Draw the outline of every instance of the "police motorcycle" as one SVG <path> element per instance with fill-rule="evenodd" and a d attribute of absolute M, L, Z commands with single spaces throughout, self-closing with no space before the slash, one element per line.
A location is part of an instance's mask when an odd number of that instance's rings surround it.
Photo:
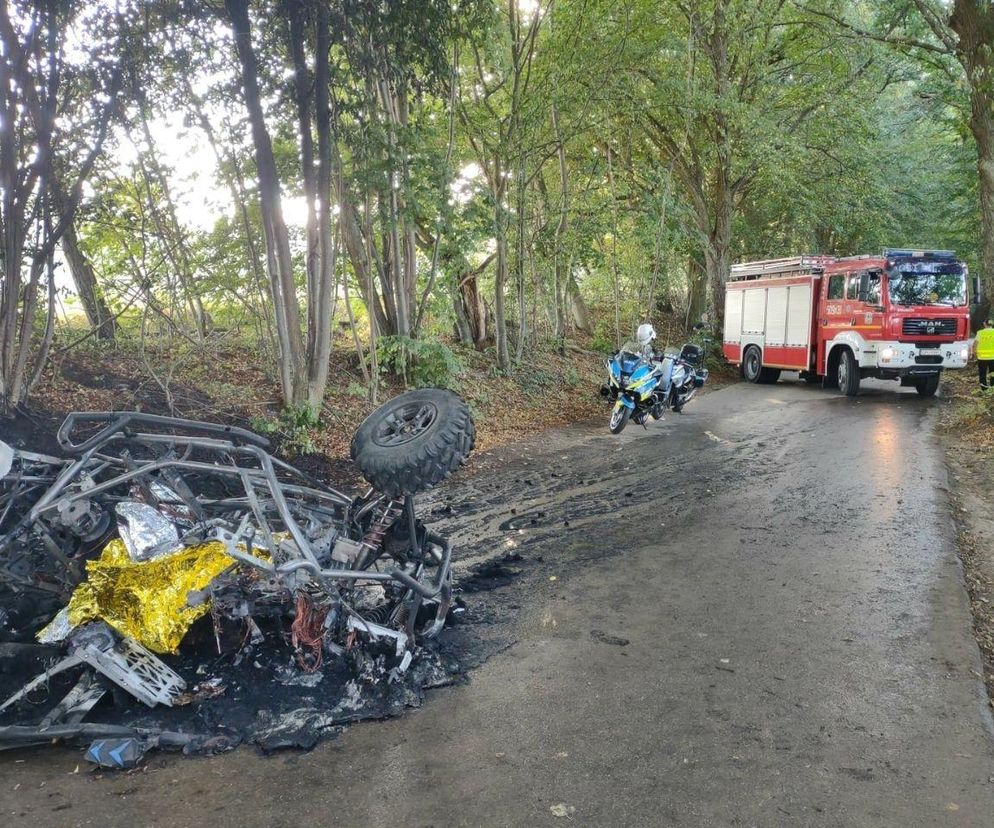
<path fill-rule="evenodd" d="M 705 349 L 693 343 L 686 343 L 679 354 L 658 354 L 653 345 L 657 335 L 651 324 L 639 325 L 635 340 L 629 342 L 606 362 L 608 373 L 608 383 L 601 387 L 601 394 L 614 403 L 608 429 L 615 434 L 621 433 L 630 419 L 645 427 L 648 417 L 659 420 L 668 407 L 678 414 L 706 381 L 709 372 L 703 366 Z"/>

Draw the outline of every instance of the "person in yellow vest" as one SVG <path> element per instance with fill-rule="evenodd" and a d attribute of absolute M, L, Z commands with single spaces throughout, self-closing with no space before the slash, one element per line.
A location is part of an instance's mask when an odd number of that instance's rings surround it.
<path fill-rule="evenodd" d="M 979 380 L 982 390 L 990 387 L 988 380 L 988 372 L 994 379 L 994 322 L 989 319 L 985 321 L 983 329 L 978 331 L 975 342 L 975 349 L 978 366 Z"/>

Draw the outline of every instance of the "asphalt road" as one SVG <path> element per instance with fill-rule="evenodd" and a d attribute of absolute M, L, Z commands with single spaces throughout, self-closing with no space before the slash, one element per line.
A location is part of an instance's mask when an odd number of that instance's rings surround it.
<path fill-rule="evenodd" d="M 357 726 L 310 753 L 263 758 L 246 749 L 210 759 L 155 758 L 143 775 L 93 777 L 80 770 L 79 753 L 47 750 L 0 760 L 0 825 L 245 826 L 656 825 L 994 825 L 994 742 L 947 501 L 946 472 L 930 426 L 936 404 L 886 383 L 869 383 L 856 401 L 793 382 L 770 387 L 738 385 L 707 395 L 678 416 L 613 437 L 604 429 L 552 434 L 489 459 L 482 472 L 441 492 L 454 511 L 442 521 L 461 544 L 463 566 L 507 552 L 521 555 L 519 578 L 496 591 L 467 596 L 480 612 L 497 620 L 485 632 L 515 641 L 473 673 L 468 684 L 433 692 L 426 706 L 399 719 Z"/>

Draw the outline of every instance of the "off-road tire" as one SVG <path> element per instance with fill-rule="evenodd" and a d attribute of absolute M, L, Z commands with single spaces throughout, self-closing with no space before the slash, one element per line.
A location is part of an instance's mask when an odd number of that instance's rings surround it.
<path fill-rule="evenodd" d="M 917 393 L 923 397 L 934 397 L 940 385 L 940 375 L 934 374 L 917 380 L 915 386 Z"/>
<path fill-rule="evenodd" d="M 860 384 L 860 375 L 858 366 L 851 350 L 844 348 L 840 355 L 839 364 L 837 371 L 838 388 L 841 393 L 850 397 L 857 396 Z"/>
<path fill-rule="evenodd" d="M 458 395 L 445 389 L 426 388 L 406 392 L 386 402 L 370 414 L 357 428 L 351 444 L 351 456 L 364 476 L 375 489 L 391 498 L 417 493 L 437 485 L 463 464 L 475 445 L 475 426 L 468 407 Z"/>

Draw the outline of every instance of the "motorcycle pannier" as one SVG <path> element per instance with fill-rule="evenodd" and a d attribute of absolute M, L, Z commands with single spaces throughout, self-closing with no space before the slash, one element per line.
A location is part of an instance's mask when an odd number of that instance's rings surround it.
<path fill-rule="evenodd" d="M 703 364 L 704 356 L 704 349 L 696 344 L 688 343 L 683 346 L 680 355 L 681 359 L 695 366 L 699 366 Z"/>

